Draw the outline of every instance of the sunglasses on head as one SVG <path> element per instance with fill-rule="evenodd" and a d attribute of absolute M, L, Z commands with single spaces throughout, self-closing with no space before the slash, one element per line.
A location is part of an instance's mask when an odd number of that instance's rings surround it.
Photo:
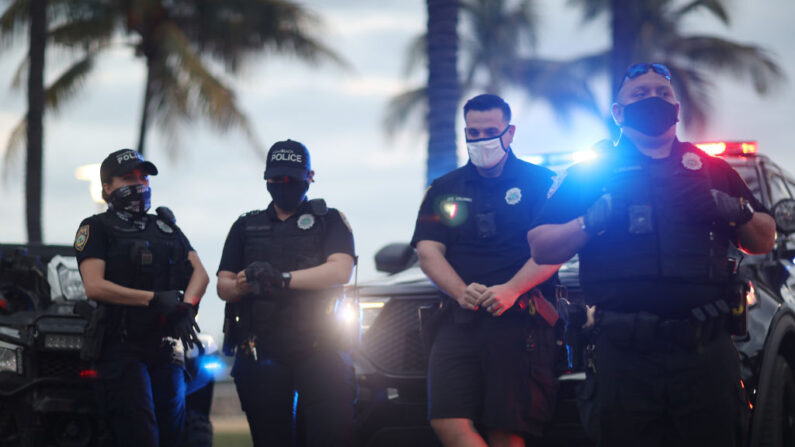
<path fill-rule="evenodd" d="M 669 69 L 664 65 L 656 63 L 639 63 L 630 66 L 625 73 L 621 83 L 622 85 L 626 79 L 633 79 L 650 71 L 650 70 L 664 77 L 669 81 L 671 80 L 671 74 Z"/>

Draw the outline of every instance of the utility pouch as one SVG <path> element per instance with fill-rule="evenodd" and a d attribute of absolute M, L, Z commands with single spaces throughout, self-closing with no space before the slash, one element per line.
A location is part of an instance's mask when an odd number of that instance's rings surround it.
<path fill-rule="evenodd" d="M 629 234 L 648 234 L 654 231 L 652 215 L 652 207 L 649 205 L 632 205 L 628 207 L 629 221 Z"/>
<path fill-rule="evenodd" d="M 93 361 L 99 359 L 102 353 L 101 351 L 107 327 L 108 307 L 100 302 L 95 308 L 86 302 L 84 306 L 76 307 L 75 312 L 88 319 L 83 336 L 83 341 L 80 353 L 80 359 L 88 361 Z"/>
<path fill-rule="evenodd" d="M 491 212 L 479 213 L 475 215 L 475 219 L 478 236 L 481 239 L 488 239 L 493 238 L 496 234 L 496 217 L 494 211 Z"/>
<path fill-rule="evenodd" d="M 738 336 L 745 336 L 747 333 L 748 318 L 747 313 L 747 297 L 751 290 L 750 284 L 741 278 L 735 277 L 730 282 L 729 288 L 726 299 L 729 309 L 727 329 L 731 335 Z"/>
<path fill-rule="evenodd" d="M 224 336 L 222 347 L 222 352 L 228 356 L 234 356 L 236 348 L 243 340 L 242 328 L 239 320 L 240 302 L 236 302 L 232 303 L 227 303 L 225 305 L 223 330 Z"/>

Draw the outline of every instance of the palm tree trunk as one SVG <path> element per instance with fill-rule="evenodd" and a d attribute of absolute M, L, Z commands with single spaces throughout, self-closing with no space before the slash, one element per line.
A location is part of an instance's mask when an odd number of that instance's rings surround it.
<path fill-rule="evenodd" d="M 611 28 L 612 48 L 610 66 L 610 75 L 613 98 L 617 95 L 619 86 L 622 80 L 627 67 L 633 62 L 635 43 L 639 35 L 639 19 L 636 4 L 637 0 L 610 0 L 612 17 L 611 24 Z"/>
<path fill-rule="evenodd" d="M 29 57 L 28 96 L 27 137 L 26 171 L 25 175 L 26 219 L 28 242 L 42 242 L 42 236 L 41 213 L 42 213 L 43 127 L 44 101 L 44 73 L 47 19 L 46 14 L 47 4 L 46 0 L 31 0 L 30 5 L 30 34 Z"/>
<path fill-rule="evenodd" d="M 147 56 L 147 76 L 145 88 L 139 132 L 139 136 L 137 150 L 140 154 L 144 155 L 145 145 L 145 141 L 149 123 L 148 124 L 150 106 L 152 93 L 152 84 L 154 76 L 154 63 L 152 57 Z"/>
<path fill-rule="evenodd" d="M 455 119 L 460 95 L 457 66 L 458 37 L 457 33 L 458 11 L 458 0 L 426 0 L 428 15 L 427 29 L 428 79 L 428 129 L 429 133 L 428 154 L 426 169 L 426 185 L 430 184 L 437 177 L 457 167 Z"/>

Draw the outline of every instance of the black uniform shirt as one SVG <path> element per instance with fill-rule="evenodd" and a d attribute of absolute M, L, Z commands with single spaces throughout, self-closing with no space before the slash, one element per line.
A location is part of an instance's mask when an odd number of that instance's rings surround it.
<path fill-rule="evenodd" d="M 445 258 L 466 284 L 476 282 L 489 286 L 508 282 L 531 256 L 526 235 L 550 188 L 555 172 L 518 159 L 510 151 L 501 176 L 494 178 L 486 178 L 480 175 L 471 162 L 435 180 L 427 191 L 420 208 L 412 241 L 414 247 L 421 240 L 430 240 L 442 243 L 446 246 Z"/>
<path fill-rule="evenodd" d="M 669 281 L 623 281 L 600 288 L 597 298 L 586 296 L 586 302 L 607 301 L 601 304 L 602 308 L 630 311 L 646 310 L 662 315 L 674 316 L 691 307 L 696 299 L 711 301 L 716 293 L 722 293 L 713 286 L 700 287 L 692 284 L 676 284 Z M 562 224 L 584 215 L 587 209 L 604 193 L 601 158 L 571 166 L 560 186 L 546 203 L 534 225 L 553 224 Z M 670 171 L 670 196 L 692 201 L 696 207 L 700 199 L 711 201 L 711 197 L 696 197 L 681 188 L 674 173 L 688 163 L 696 163 L 692 168 L 700 169 L 700 165 L 693 157 L 687 156 L 686 152 L 699 150 L 690 144 L 675 141 L 670 155 L 663 159 L 653 159 L 642 154 L 625 139 L 614 150 L 620 152 L 616 156 L 627 157 L 654 170 Z M 756 199 L 739 174 L 722 158 L 705 156 L 697 159 L 703 160 L 710 178 L 722 181 L 712 181 L 712 187 L 721 190 L 734 197 L 742 197 L 751 203 L 755 211 L 769 213 L 762 203 Z M 736 245 L 736 233 L 732 231 L 731 236 Z M 703 209 L 707 212 L 708 204 Z"/>
<path fill-rule="evenodd" d="M 325 221 L 322 251 L 324 260 L 333 253 L 343 253 L 355 257 L 354 242 L 352 232 L 349 225 L 341 213 L 333 208 L 329 208 L 328 213 L 324 216 Z M 249 212 L 238 218 L 231 227 L 224 246 L 218 271 L 228 271 L 236 274 L 244 269 L 244 249 L 246 234 L 246 222 Z M 279 221 L 272 202 L 265 211 L 275 226 L 279 225 L 296 226 L 298 217 L 311 210 L 309 201 L 305 201 L 294 214 L 284 221 Z"/>

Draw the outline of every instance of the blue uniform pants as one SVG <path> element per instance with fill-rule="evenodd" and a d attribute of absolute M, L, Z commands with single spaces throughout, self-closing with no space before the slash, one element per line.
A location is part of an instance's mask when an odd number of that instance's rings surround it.
<path fill-rule="evenodd" d="M 111 352 L 96 364 L 99 377 L 95 386 L 95 394 L 101 411 L 109 422 L 117 446 L 144 447 L 178 447 L 182 441 L 185 423 L 185 393 L 186 387 L 183 367 L 167 361 L 150 362 L 141 360 L 137 355 L 126 352 Z"/>
<path fill-rule="evenodd" d="M 261 357 L 257 359 L 239 349 L 236 356 L 233 374 L 243 410 L 247 415 L 254 446 L 282 447 L 294 445 L 296 437 L 305 439 L 307 446 L 335 446 L 346 447 L 352 445 L 353 431 L 353 413 L 356 389 L 352 365 L 345 355 L 329 349 L 312 349 L 275 357 Z M 296 421 L 294 410 L 295 391 L 299 394 L 302 421 Z M 295 424 L 304 428 L 303 433 L 296 433 Z"/>

